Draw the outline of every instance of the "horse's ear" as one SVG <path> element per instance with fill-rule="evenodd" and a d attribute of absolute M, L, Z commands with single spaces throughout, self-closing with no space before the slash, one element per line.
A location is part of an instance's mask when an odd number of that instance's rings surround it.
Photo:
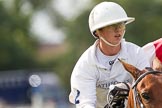
<path fill-rule="evenodd" d="M 124 60 L 118 59 L 122 64 L 127 71 L 133 76 L 135 80 L 142 74 L 140 73 L 144 73 L 143 72 L 134 66 L 123 61 Z"/>

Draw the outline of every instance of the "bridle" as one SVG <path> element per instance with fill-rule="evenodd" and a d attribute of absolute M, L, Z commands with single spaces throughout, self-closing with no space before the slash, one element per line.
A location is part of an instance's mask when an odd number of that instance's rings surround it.
<path fill-rule="evenodd" d="M 149 70 L 151 69 L 149 68 L 150 69 L 146 68 L 147 69 L 150 71 L 144 73 L 140 75 L 140 78 L 139 76 L 135 82 L 134 80 L 134 83 L 132 85 L 133 94 L 134 98 L 134 108 L 137 108 L 136 104 L 139 104 L 140 108 L 145 108 L 141 100 L 141 98 L 138 92 L 137 88 L 137 84 L 146 76 L 150 74 L 158 74 L 158 73 L 162 74 L 162 72 L 151 70 L 153 69 Z"/>

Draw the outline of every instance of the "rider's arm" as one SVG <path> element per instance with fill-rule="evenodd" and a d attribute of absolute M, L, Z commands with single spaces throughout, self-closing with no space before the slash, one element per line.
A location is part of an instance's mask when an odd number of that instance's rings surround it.
<path fill-rule="evenodd" d="M 142 48 L 149 59 L 150 64 L 152 64 L 152 62 L 156 55 L 155 54 L 155 49 L 153 45 L 151 44 L 153 43 L 149 43 L 144 46 Z"/>
<path fill-rule="evenodd" d="M 149 59 L 143 49 L 139 48 L 136 55 L 138 55 L 136 59 L 137 61 L 137 62 L 136 66 L 141 70 L 145 68 L 146 67 L 150 67 L 151 65 L 149 61 Z"/>
<path fill-rule="evenodd" d="M 95 72 L 93 68 L 93 67 L 87 65 L 89 64 L 84 63 L 80 63 L 76 65 L 73 71 L 71 78 L 71 92 L 69 96 L 69 99 L 71 103 L 76 104 L 76 107 L 79 108 L 96 108 L 96 80 L 97 80 Z"/>

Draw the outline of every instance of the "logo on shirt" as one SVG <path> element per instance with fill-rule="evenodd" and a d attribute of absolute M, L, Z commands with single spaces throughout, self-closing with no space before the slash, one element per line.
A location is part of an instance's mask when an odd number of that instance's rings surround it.
<path fill-rule="evenodd" d="M 70 94 L 69 97 L 70 102 L 74 104 L 79 104 L 80 103 L 79 99 L 80 93 L 80 91 L 76 89 L 73 89 Z"/>
<path fill-rule="evenodd" d="M 114 85 L 122 82 L 115 81 L 110 81 L 112 82 L 107 82 L 99 83 L 95 86 L 98 88 L 106 89 L 110 89 L 109 88 L 110 85 Z M 128 79 L 124 81 L 122 81 L 126 83 L 130 83 L 131 81 Z"/>

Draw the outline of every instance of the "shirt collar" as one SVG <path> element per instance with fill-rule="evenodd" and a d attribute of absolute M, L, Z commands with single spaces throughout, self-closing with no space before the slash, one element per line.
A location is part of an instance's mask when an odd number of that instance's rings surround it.
<path fill-rule="evenodd" d="M 96 50 L 97 52 L 98 43 L 99 39 L 97 39 L 91 47 L 92 51 L 91 49 L 92 52 L 90 56 L 89 55 L 89 59 L 91 59 L 92 63 L 92 65 L 95 65 L 100 68 L 106 68 L 106 67 L 99 63 L 97 59 L 96 52 L 97 54 Z M 126 44 L 127 44 L 125 41 L 125 39 L 122 39 L 121 44 L 121 49 L 120 54 L 118 58 L 122 59 L 127 61 L 128 57 L 127 59 L 128 56 Z"/>

